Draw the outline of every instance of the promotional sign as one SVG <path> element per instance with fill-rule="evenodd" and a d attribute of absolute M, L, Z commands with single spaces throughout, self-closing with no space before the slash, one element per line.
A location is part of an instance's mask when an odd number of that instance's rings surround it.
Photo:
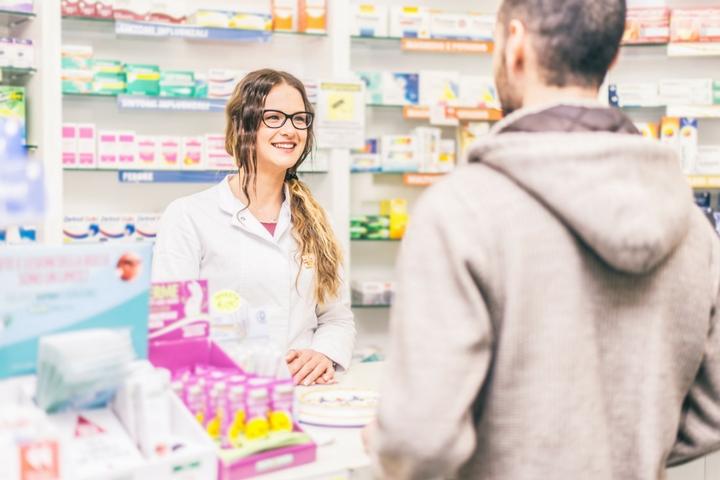
<path fill-rule="evenodd" d="M 78 245 L 59 247 L 36 246 L 31 249 L 11 246 L 0 249 L 0 299 L 0 378 L 35 373 L 39 338 L 44 335 L 88 328 L 130 328 L 135 353 L 141 358 L 147 357 L 147 334 L 151 254 L 151 245 Z"/>

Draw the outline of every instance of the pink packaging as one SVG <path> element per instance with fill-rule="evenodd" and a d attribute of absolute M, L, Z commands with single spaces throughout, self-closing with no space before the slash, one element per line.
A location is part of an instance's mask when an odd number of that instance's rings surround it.
<path fill-rule="evenodd" d="M 183 137 L 182 159 L 182 163 L 181 167 L 184 169 L 203 169 L 203 151 L 204 139 L 201 137 Z"/>
<path fill-rule="evenodd" d="M 163 137 L 160 142 L 159 152 L 160 150 L 159 167 L 165 169 L 179 169 L 180 161 L 181 147 L 180 142 L 178 137 Z"/>
<path fill-rule="evenodd" d="M 73 124 L 63 124 L 62 129 L 62 162 L 64 168 L 75 168 L 78 164 L 77 143 L 78 131 L 77 126 Z"/>
<path fill-rule="evenodd" d="M 96 128 L 94 124 L 77 124 L 77 151 L 78 167 L 91 169 L 97 167 L 96 142 Z"/>
<path fill-rule="evenodd" d="M 209 305 L 207 281 L 195 281 L 158 283 L 152 284 L 149 323 L 149 339 L 154 340 L 179 340 L 188 338 L 207 337 L 209 333 L 209 323 L 208 319 Z"/>
<path fill-rule="evenodd" d="M 97 17 L 96 0 L 80 0 L 78 3 L 78 7 L 80 16 L 87 17 Z"/>
<path fill-rule="evenodd" d="M 205 164 L 207 169 L 212 170 L 217 170 L 232 171 L 237 169 L 234 159 L 225 151 L 225 139 L 224 135 L 209 134 L 205 136 Z"/>
<path fill-rule="evenodd" d="M 158 145 L 157 138 L 153 136 L 141 135 L 136 136 L 137 150 L 137 154 L 136 163 L 138 168 L 147 169 L 154 169 L 158 167 L 159 159 Z"/>
<path fill-rule="evenodd" d="M 135 132 L 127 131 L 118 132 L 118 162 L 120 168 L 133 168 L 136 163 L 136 137 Z"/>
<path fill-rule="evenodd" d="M 118 136 L 117 132 L 111 131 L 98 131 L 98 168 L 105 169 L 118 169 Z"/>
<path fill-rule="evenodd" d="M 98 18 L 107 18 L 105 19 L 113 18 L 113 8 L 111 0 L 100 0 L 96 2 L 96 12 Z"/>
<path fill-rule="evenodd" d="M 61 14 L 64 16 L 80 16 L 79 0 L 61 0 Z"/>

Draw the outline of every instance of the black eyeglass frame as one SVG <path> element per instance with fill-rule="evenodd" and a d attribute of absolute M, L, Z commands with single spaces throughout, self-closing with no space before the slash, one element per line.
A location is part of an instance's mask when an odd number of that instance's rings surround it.
<path fill-rule="evenodd" d="M 286 123 L 289 118 L 291 123 L 295 129 L 300 130 L 305 130 L 309 129 L 312 125 L 314 120 L 314 113 L 305 111 L 297 112 L 291 114 L 287 114 L 279 110 L 268 109 L 264 109 L 261 113 L 261 117 L 263 124 L 269 128 L 274 129 L 278 129 L 283 127 Z M 269 126 L 265 119 L 265 114 L 269 112 L 276 113 L 281 115 L 284 117 L 282 123 L 278 126 Z M 305 127 L 298 127 L 295 123 L 295 117 L 298 115 L 305 115 L 308 117 L 309 121 Z"/>

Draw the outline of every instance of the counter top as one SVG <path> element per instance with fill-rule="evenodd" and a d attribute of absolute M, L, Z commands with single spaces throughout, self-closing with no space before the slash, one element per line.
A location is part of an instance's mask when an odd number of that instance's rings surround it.
<path fill-rule="evenodd" d="M 320 478 L 344 479 L 349 477 L 350 471 L 360 471 L 367 474 L 369 479 L 370 460 L 364 450 L 361 437 L 361 428 L 341 428 L 321 427 L 302 425 L 303 429 L 314 438 L 318 445 L 317 460 L 313 463 L 258 476 L 259 480 L 302 480 Z M 354 364 L 345 374 L 338 374 L 337 378 L 338 382 L 336 386 L 374 390 L 379 390 L 382 362 Z M 297 387 L 296 396 L 324 386 L 315 386 L 313 387 Z"/>

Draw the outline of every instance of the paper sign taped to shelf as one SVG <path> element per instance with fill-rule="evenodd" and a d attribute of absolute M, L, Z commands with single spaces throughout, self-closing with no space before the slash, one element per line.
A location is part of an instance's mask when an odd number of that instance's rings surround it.
<path fill-rule="evenodd" d="M 363 82 L 321 82 L 318 96 L 316 128 L 319 148 L 363 148 L 365 140 L 365 91 Z"/>

